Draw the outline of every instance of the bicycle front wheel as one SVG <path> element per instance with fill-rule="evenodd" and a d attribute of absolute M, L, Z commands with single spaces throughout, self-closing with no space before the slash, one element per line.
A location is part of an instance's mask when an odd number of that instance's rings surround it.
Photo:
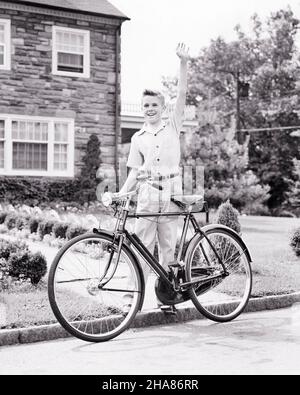
<path fill-rule="evenodd" d="M 66 244 L 57 254 L 50 269 L 48 283 L 48 292 L 50 304 L 54 314 L 61 325 L 71 334 L 85 341 L 98 342 L 109 340 L 117 336 L 128 328 L 133 320 L 140 306 L 143 291 L 141 277 L 137 264 L 129 249 L 123 246 L 118 263 L 116 247 L 113 243 L 112 235 L 101 234 L 87 234 L 76 237 Z"/>
<path fill-rule="evenodd" d="M 196 240 L 193 247 L 188 254 L 186 268 L 186 276 L 188 282 L 199 278 L 205 280 L 194 285 L 189 291 L 191 299 L 196 307 L 205 317 L 217 322 L 226 322 L 235 319 L 245 308 L 247 304 L 251 293 L 252 283 L 252 274 L 250 258 L 247 248 L 237 235 L 223 227 L 217 227 L 205 231 L 206 239 L 202 234 Z M 226 269 L 228 275 L 223 277 L 218 275 L 225 272 L 220 262 L 221 260 Z M 206 281 L 211 276 L 212 280 Z"/>

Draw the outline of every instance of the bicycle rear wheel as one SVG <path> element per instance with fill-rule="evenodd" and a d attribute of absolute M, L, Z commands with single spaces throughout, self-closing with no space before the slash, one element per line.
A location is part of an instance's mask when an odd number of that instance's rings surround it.
<path fill-rule="evenodd" d="M 206 317 L 217 322 L 226 322 L 232 320 L 242 313 L 248 302 L 251 293 L 252 283 L 252 273 L 249 253 L 246 247 L 239 237 L 239 236 L 224 227 L 217 227 L 204 232 L 209 241 L 201 234 L 195 241 L 193 246 L 187 254 L 186 267 L 186 277 L 188 282 L 198 278 L 206 279 L 210 276 L 216 276 L 224 272 L 220 260 L 222 261 L 229 275 L 226 277 L 214 279 L 206 282 L 195 284 L 189 291 L 190 297 L 197 309 Z"/>
<path fill-rule="evenodd" d="M 118 265 L 116 261 L 117 253 L 112 243 L 113 237 L 103 233 L 99 234 L 87 234 L 76 237 L 65 245 L 57 254 L 50 269 L 48 281 L 48 292 L 50 304 L 54 314 L 61 325 L 71 334 L 85 341 L 98 342 L 109 340 L 119 335 L 129 327 L 140 307 L 143 290 L 140 272 L 134 259 L 129 249 L 123 246 Z M 105 286 L 98 285 L 106 272 L 105 278 L 110 279 Z M 111 257 L 111 261 L 107 274 L 106 269 Z"/>

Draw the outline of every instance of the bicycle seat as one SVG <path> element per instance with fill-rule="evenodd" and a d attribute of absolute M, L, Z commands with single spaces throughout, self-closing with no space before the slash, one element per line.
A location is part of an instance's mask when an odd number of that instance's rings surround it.
<path fill-rule="evenodd" d="M 173 195 L 171 198 L 172 201 L 176 204 L 182 208 L 186 209 L 187 208 L 190 206 L 199 205 L 203 205 L 204 201 L 204 199 L 202 195 Z"/>

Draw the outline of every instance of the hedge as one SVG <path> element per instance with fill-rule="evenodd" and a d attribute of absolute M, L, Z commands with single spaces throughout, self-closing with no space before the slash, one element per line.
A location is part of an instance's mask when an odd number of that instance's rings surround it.
<path fill-rule="evenodd" d="M 9 177 L 0 177 L 0 201 L 1 201 L 13 204 L 25 204 L 29 206 L 35 206 L 47 203 L 47 204 L 60 201 L 69 202 L 73 202 L 75 201 L 80 204 L 91 201 L 96 201 L 96 187 L 91 189 L 89 184 L 86 188 L 84 183 L 80 178 L 55 180 L 46 178 L 40 179 L 35 178 Z"/>
<path fill-rule="evenodd" d="M 56 238 L 66 238 L 66 233 L 70 224 L 61 222 L 58 222 L 54 224 L 53 229 L 53 233 Z"/>

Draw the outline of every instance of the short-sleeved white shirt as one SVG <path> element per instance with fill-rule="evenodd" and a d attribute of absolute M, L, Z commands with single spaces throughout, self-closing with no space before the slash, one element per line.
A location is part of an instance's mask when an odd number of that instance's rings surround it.
<path fill-rule="evenodd" d="M 166 175 L 179 172 L 180 156 L 180 133 L 182 125 L 182 116 L 174 113 L 175 112 L 170 112 L 169 117 L 166 121 L 162 122 L 160 127 L 154 133 L 147 130 L 147 126 L 145 123 L 142 129 L 134 134 L 131 140 L 131 145 L 127 165 L 128 167 L 151 172 L 151 174 Z"/>

